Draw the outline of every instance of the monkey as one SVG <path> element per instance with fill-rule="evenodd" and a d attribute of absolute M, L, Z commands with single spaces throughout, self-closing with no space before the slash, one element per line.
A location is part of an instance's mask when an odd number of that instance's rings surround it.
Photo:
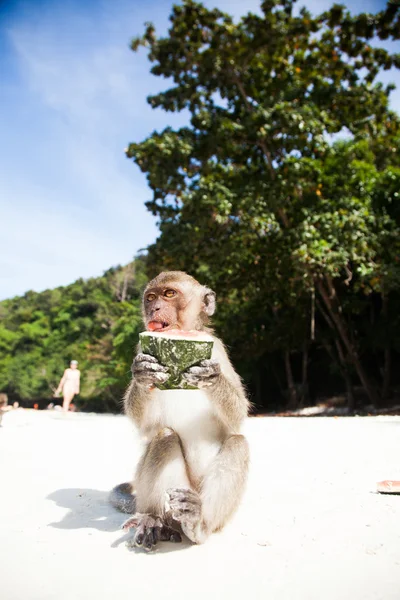
<path fill-rule="evenodd" d="M 222 342 L 209 327 L 209 320 L 215 311 L 216 297 L 213 291 L 182 271 L 169 271 L 158 274 L 145 288 L 142 304 L 143 320 L 148 331 L 161 332 L 178 329 L 183 331 L 196 330 L 211 334 L 214 342 L 211 359 L 202 361 L 183 372 L 186 382 L 198 389 L 161 390 L 155 386 L 166 382 L 170 372 L 152 356 L 143 354 L 140 347 L 132 365 L 132 379 L 124 397 L 124 410 L 146 440 L 145 450 L 139 461 L 133 483 L 124 483 L 115 487 L 110 494 L 111 505 L 123 512 L 134 514 L 123 525 L 124 530 L 135 529 L 131 544 L 149 551 L 160 541 L 181 542 L 183 533 L 194 544 L 204 543 L 211 533 L 221 530 L 237 509 L 245 488 L 249 464 L 249 451 L 247 439 L 240 432 L 240 428 L 248 414 L 249 404 L 242 382 L 232 365 Z"/>

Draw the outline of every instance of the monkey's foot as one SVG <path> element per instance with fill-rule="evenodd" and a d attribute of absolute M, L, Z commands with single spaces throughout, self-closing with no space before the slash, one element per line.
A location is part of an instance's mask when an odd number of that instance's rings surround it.
<path fill-rule="evenodd" d="M 202 523 L 202 506 L 201 499 L 198 493 L 189 489 L 181 489 L 174 488 L 167 490 L 169 510 L 173 519 L 179 523 L 184 534 L 194 543 L 202 543 L 207 536 Z"/>
<path fill-rule="evenodd" d="M 137 514 L 127 520 L 123 525 L 123 529 L 135 528 L 136 530 L 132 539 L 129 543 L 130 546 L 135 547 L 141 547 L 150 552 L 159 541 L 169 541 L 177 543 L 182 541 L 181 535 L 176 531 L 162 522 L 161 518 L 146 514 L 137 513 Z"/>

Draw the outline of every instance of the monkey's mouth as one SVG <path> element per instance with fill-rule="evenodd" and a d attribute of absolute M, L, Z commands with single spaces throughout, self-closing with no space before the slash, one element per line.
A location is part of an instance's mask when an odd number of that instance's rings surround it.
<path fill-rule="evenodd" d="M 167 322 L 163 321 L 153 321 L 155 320 L 148 322 L 147 329 L 150 331 L 163 331 L 167 330 L 170 326 L 171 325 Z"/>

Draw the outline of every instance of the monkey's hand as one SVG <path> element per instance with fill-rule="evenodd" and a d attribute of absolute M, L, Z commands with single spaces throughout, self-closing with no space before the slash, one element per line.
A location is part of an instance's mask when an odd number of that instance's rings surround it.
<path fill-rule="evenodd" d="M 165 383 L 170 376 L 168 368 L 160 364 L 157 359 L 150 355 L 140 353 L 135 358 L 132 365 L 132 371 L 135 381 L 140 385 L 149 387 L 158 383 Z"/>
<path fill-rule="evenodd" d="M 201 389 L 213 386 L 221 375 L 221 368 L 219 362 L 213 359 L 200 361 L 199 365 L 188 368 L 183 374 L 185 381 L 190 385 Z"/>

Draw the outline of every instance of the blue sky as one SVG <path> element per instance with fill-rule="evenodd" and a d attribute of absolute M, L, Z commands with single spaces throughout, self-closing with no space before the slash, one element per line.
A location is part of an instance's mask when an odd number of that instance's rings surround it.
<path fill-rule="evenodd" d="M 185 122 L 185 116 L 149 109 L 145 96 L 163 88 L 163 80 L 151 76 L 145 53 L 134 54 L 128 49 L 131 38 L 142 32 L 144 21 L 153 21 L 160 34 L 166 30 L 172 2 L 166 0 L 1 0 L 0 5 L 0 70 L 2 81 L 0 96 L 0 221 L 1 232 L 0 277 L 0 299 L 23 293 L 30 289 L 37 291 L 69 283 L 80 277 L 97 276 L 111 266 L 128 262 L 138 250 L 153 242 L 158 234 L 155 219 L 145 210 L 144 203 L 151 195 L 144 176 L 133 163 L 125 158 L 124 149 L 129 142 L 140 141 L 155 129 L 161 129 L 168 125 L 175 127 Z M 210 7 L 216 6 L 238 17 L 246 12 L 258 10 L 259 0 L 208 0 L 203 3 Z M 382 10 L 386 2 L 380 0 L 349 0 L 346 5 L 354 12 Z M 333 4 L 330 0 L 309 0 L 298 3 L 319 12 Z M 400 112 L 400 90 L 393 93 L 392 106 Z M 393 71 L 384 74 L 384 81 L 399 81 L 399 74 Z"/>

